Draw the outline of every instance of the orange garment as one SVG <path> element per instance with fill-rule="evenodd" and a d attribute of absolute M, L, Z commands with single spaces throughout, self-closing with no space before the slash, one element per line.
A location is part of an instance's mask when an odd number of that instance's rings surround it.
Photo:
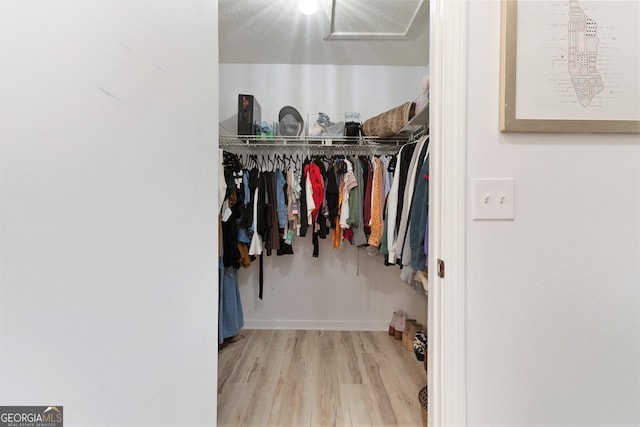
<path fill-rule="evenodd" d="M 240 254 L 240 265 L 245 268 L 246 268 L 250 267 L 251 263 L 251 258 L 249 254 L 249 248 L 247 244 L 242 242 L 238 242 L 237 247 Z"/>
<path fill-rule="evenodd" d="M 342 231 L 340 227 L 340 210 L 343 198 L 344 180 L 345 179 L 341 179 L 339 193 L 338 204 L 338 208 L 337 210 L 338 214 L 335 219 L 335 224 L 332 239 L 333 237 L 333 248 L 339 248 L 341 245 L 342 235 Z"/>
<path fill-rule="evenodd" d="M 372 196 L 371 223 L 371 233 L 369 237 L 368 244 L 372 246 L 379 247 L 381 242 L 383 228 L 382 213 L 382 208 L 381 191 L 384 187 L 384 182 L 383 167 L 379 158 L 374 158 L 375 168 L 375 172 L 373 177 Z"/>

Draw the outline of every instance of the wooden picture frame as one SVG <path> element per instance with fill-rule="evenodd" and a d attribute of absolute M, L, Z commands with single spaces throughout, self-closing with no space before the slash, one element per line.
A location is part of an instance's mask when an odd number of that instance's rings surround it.
<path fill-rule="evenodd" d="M 640 133 L 640 41 L 639 2 L 615 2 L 615 8 L 611 9 L 613 3 L 605 1 L 532 1 L 502 0 L 501 38 L 500 131 L 505 132 L 621 133 Z M 595 19 L 591 17 L 591 12 L 600 14 Z M 518 20 L 518 12 L 523 13 L 523 19 Z M 599 18 L 607 23 L 598 23 Z M 581 4 L 587 5 L 583 10 Z"/>

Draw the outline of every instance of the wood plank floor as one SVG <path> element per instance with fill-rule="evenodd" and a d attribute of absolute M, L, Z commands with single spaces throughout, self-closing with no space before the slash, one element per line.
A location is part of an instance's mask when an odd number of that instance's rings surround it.
<path fill-rule="evenodd" d="M 219 355 L 218 380 L 218 426 L 269 426 L 278 427 L 377 426 L 422 427 L 421 412 L 418 396 L 419 391 L 426 383 L 426 375 L 422 363 L 398 341 L 384 332 L 255 330 L 242 330 L 244 338 L 226 347 Z"/>

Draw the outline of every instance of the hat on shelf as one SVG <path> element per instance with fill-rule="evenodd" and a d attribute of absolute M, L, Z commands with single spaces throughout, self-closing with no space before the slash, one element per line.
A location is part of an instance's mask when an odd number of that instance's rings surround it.
<path fill-rule="evenodd" d="M 279 131 L 280 135 L 285 136 L 302 136 L 304 132 L 304 122 L 302 117 L 298 111 L 293 107 L 289 106 L 285 106 L 280 110 L 279 115 Z"/>

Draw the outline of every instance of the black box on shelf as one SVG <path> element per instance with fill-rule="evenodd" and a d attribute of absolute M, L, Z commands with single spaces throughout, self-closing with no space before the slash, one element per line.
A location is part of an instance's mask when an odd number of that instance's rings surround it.
<path fill-rule="evenodd" d="M 238 135 L 255 135 L 261 121 L 261 109 L 260 105 L 253 95 L 239 94 L 238 97 Z"/>

